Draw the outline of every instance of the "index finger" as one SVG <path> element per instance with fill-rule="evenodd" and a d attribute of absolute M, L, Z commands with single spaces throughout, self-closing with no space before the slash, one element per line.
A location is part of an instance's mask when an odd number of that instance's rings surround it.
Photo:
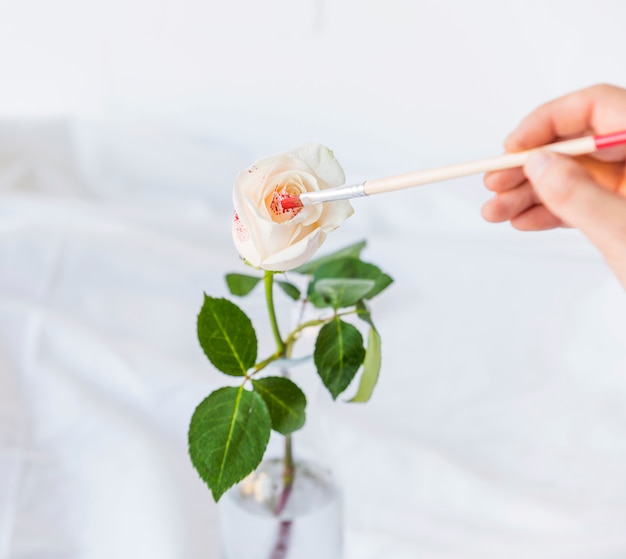
<path fill-rule="evenodd" d="M 505 141 L 506 151 L 518 151 L 544 145 L 565 138 L 581 136 L 590 133 L 607 133 L 626 128 L 626 90 L 607 85 L 598 85 L 577 91 L 563 96 L 542 105 L 528 115 Z"/>

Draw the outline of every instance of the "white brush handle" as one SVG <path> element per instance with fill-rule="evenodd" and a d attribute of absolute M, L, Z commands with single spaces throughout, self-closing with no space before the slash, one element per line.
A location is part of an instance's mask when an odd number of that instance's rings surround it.
<path fill-rule="evenodd" d="M 564 154 L 574 156 L 592 153 L 597 150 L 626 144 L 626 130 L 616 132 L 564 141 L 521 152 L 504 154 L 500 156 L 409 173 L 381 179 L 372 180 L 353 185 L 346 185 L 325 190 L 305 192 L 299 195 L 298 204 L 305 206 L 324 202 L 349 199 L 357 197 L 403 189 L 474 174 L 520 167 L 525 164 L 530 154 L 540 149 L 545 149 Z"/>
<path fill-rule="evenodd" d="M 531 153 L 540 148 L 514 153 L 509 153 L 494 157 L 403 174 L 391 177 L 367 181 L 362 185 L 364 195 L 369 195 L 398 190 L 479 173 L 503 170 L 523 166 Z M 590 136 L 581 138 L 554 143 L 541 148 L 568 155 L 575 156 L 594 152 L 597 148 L 594 136 Z"/>

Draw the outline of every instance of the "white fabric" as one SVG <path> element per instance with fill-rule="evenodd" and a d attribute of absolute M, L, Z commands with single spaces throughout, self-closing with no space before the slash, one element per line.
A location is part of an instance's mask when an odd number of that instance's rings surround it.
<path fill-rule="evenodd" d="M 226 295 L 223 273 L 243 270 L 230 240 L 230 188 L 235 174 L 262 154 L 244 141 L 150 126 L 127 128 L 54 121 L 29 123 L 4 122 L 0 130 L 0 558 L 218 558 L 217 512 L 209 493 L 188 462 L 185 430 L 194 407 L 224 379 L 207 362 L 195 340 L 195 318 L 204 294 Z M 575 231 L 526 234 L 481 222 L 477 205 L 485 196 L 477 177 L 355 202 L 356 213 L 322 248 L 328 251 L 365 237 L 370 242 L 364 256 L 389 272 L 397 281 L 374 305 L 374 316 L 383 338 L 383 372 L 373 400 L 365 406 L 324 403 L 323 419 L 346 497 L 347 559 L 418 558 L 618 558 L 626 555 L 626 297 L 596 253 Z M 354 143 L 348 176 L 372 171 L 371 159 L 358 168 L 360 145 Z M 245 308 L 262 321 L 262 303 L 249 302 Z"/>

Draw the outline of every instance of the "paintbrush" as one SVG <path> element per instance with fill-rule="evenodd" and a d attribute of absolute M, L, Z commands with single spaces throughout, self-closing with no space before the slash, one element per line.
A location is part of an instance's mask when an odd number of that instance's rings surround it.
<path fill-rule="evenodd" d="M 364 182 L 352 185 L 345 185 L 325 190 L 305 192 L 297 195 L 283 193 L 274 195 L 280 197 L 278 201 L 284 210 L 291 210 L 319 203 L 343 200 L 403 189 L 474 174 L 509 169 L 523 166 L 531 153 L 540 149 L 545 149 L 566 155 L 575 156 L 591 153 L 608 147 L 626 144 L 626 130 L 608 134 L 589 136 L 555 143 L 525 151 L 505 154 L 499 156 L 424 170 Z"/>

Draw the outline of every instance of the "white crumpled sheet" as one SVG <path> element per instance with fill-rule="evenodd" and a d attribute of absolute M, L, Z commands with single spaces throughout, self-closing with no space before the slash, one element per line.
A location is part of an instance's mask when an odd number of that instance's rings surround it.
<path fill-rule="evenodd" d="M 258 154 L 242 142 L 154 127 L 111 127 L 61 121 L 35 122 L 7 121 L 0 126 L 0 557 L 13 559 L 218 558 L 217 510 L 186 456 L 186 428 L 193 409 L 223 379 L 207 362 L 195 340 L 195 318 L 204 294 L 226 295 L 223 273 L 243 270 L 230 241 L 230 189 L 235 174 Z M 355 202 L 356 215 L 328 240 L 327 251 L 367 236 L 366 258 L 384 267 L 397 281 L 374 305 L 374 316 L 383 338 L 383 371 L 373 401 L 364 406 L 321 402 L 330 446 L 345 494 L 347 534 L 346 559 L 453 558 L 617 559 L 626 556 L 626 300 L 600 258 L 575 231 L 531 235 L 481 223 L 476 193 L 482 190 L 477 177 L 450 184 Z M 250 311 L 263 320 L 260 301 Z"/>

